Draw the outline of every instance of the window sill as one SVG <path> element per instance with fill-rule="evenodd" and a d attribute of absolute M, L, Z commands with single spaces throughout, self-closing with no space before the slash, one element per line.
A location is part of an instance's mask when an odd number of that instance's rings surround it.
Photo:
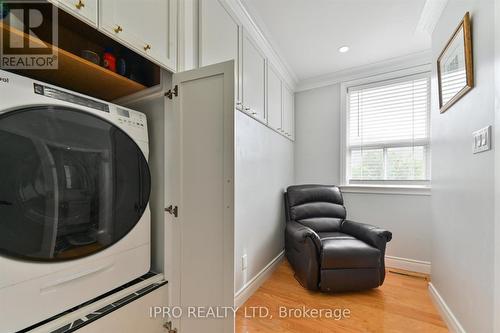
<path fill-rule="evenodd" d="M 357 185 L 352 184 L 348 185 L 343 185 L 339 186 L 343 193 L 375 194 L 398 195 L 428 196 L 432 195 L 431 194 L 431 187 L 423 185 Z"/>

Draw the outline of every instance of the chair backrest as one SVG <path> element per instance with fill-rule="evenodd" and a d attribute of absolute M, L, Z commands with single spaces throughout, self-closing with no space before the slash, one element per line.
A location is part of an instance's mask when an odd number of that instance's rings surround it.
<path fill-rule="evenodd" d="M 296 221 L 318 232 L 333 232 L 339 230 L 342 222 L 346 217 L 346 210 L 344 206 L 343 198 L 339 188 L 333 185 L 299 185 L 288 187 L 285 197 L 286 215 L 287 221 L 292 220 Z"/>

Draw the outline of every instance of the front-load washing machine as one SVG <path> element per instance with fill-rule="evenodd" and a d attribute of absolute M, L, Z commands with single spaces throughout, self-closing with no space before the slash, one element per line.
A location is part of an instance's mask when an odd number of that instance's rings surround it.
<path fill-rule="evenodd" d="M 146 118 L 144 114 L 125 108 L 4 71 L 0 71 L 0 333 L 13 332 L 21 330 L 103 294 L 148 272 L 150 268 L 150 213 L 148 205 L 151 181 L 147 160 L 148 154 L 148 135 Z"/>

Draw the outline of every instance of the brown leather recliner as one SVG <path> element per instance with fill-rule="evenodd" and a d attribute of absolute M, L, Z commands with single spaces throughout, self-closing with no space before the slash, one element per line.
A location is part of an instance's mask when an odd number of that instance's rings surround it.
<path fill-rule="evenodd" d="M 295 272 L 296 279 L 306 288 L 310 290 L 319 290 L 327 292 L 337 292 L 352 291 L 375 288 L 383 284 L 385 277 L 385 267 L 384 260 L 386 245 L 392 238 L 391 232 L 382 229 L 371 225 L 346 220 L 346 211 L 340 190 L 337 186 L 319 185 L 300 185 L 288 187 L 285 197 L 286 219 L 285 249 L 287 258 Z"/>

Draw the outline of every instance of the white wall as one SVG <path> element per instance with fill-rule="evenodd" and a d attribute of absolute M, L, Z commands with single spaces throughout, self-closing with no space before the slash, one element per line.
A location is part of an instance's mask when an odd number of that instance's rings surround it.
<path fill-rule="evenodd" d="M 338 83 L 328 86 L 300 92 L 296 94 L 295 101 L 296 109 L 295 180 L 297 184 L 310 183 L 340 184 L 340 167 L 341 163 L 340 148 L 340 87 Z M 422 196 L 345 193 L 344 198 L 348 213 L 348 218 L 362 222 L 376 224 L 393 232 L 393 240 L 388 244 L 387 255 L 402 258 L 428 262 L 431 258 L 431 243 L 430 196 Z"/>
<path fill-rule="evenodd" d="M 235 191 L 236 195 L 235 220 L 235 292 L 239 291 L 277 256 L 284 250 L 284 228 L 285 224 L 283 194 L 286 187 L 293 183 L 294 172 L 293 163 L 293 143 L 260 123 L 241 112 L 236 111 L 236 176 Z M 241 257 L 246 253 L 248 260 L 248 268 L 242 272 Z"/>
<path fill-rule="evenodd" d="M 302 92 L 296 93 L 295 98 L 296 139 L 295 148 L 295 179 L 298 184 L 305 183 L 325 183 L 338 184 L 340 180 L 340 101 L 339 93 L 341 87 L 337 84 Z"/>
<path fill-rule="evenodd" d="M 493 263 L 494 238 L 494 156 L 493 151 L 472 155 L 472 131 L 494 123 L 494 77 L 493 72 L 494 36 L 493 32 L 494 22 L 493 0 L 451 0 L 445 9 L 432 36 L 432 47 L 433 59 L 436 59 L 465 13 L 470 10 L 472 21 L 475 80 L 477 86 L 444 114 L 440 114 L 438 108 L 436 73 L 433 74 L 432 85 L 433 96 L 432 105 L 432 192 L 433 241 L 432 254 L 432 282 L 458 320 L 467 332 L 480 333 L 488 333 L 493 331 Z"/>
<path fill-rule="evenodd" d="M 405 195 L 364 194 L 352 193 L 345 193 L 344 197 L 348 214 L 348 218 L 356 221 L 368 223 L 385 227 L 393 233 L 393 239 L 388 245 L 387 256 L 422 261 L 427 263 L 431 261 L 431 244 L 432 232 L 430 212 L 430 196 Z"/>

